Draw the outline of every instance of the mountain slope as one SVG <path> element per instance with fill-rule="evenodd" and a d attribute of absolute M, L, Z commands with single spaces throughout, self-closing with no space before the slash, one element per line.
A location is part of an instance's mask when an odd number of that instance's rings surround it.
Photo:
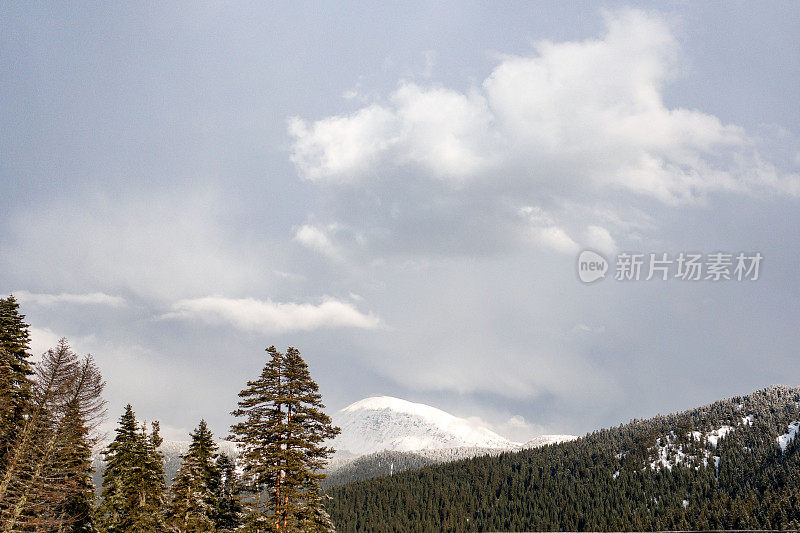
<path fill-rule="evenodd" d="M 596 432 L 572 442 L 425 467 L 419 470 L 357 482 L 328 489 L 332 499 L 329 509 L 339 531 L 465 531 L 606 530 L 757 529 L 798 528 L 800 521 L 800 451 L 797 436 L 800 420 L 800 388 L 770 387 L 745 396 L 732 398 L 678 414 L 659 416 Z"/>

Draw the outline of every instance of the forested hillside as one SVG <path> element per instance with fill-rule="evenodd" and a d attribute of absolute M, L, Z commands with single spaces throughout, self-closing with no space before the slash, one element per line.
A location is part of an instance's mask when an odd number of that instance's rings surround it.
<path fill-rule="evenodd" d="M 799 528 L 800 524 L 800 453 L 795 437 L 800 419 L 800 389 L 774 386 L 743 397 L 736 397 L 682 413 L 641 420 L 593 433 L 575 441 L 529 450 L 464 460 L 330 488 L 332 518 L 340 531 L 461 531 L 717 529 Z"/>

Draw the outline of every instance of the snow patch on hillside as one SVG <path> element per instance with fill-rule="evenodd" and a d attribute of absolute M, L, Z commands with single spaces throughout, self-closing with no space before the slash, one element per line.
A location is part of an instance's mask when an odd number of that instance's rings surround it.
<path fill-rule="evenodd" d="M 777 442 L 780 447 L 782 452 L 785 452 L 788 445 L 795 437 L 800 429 L 800 421 L 789 423 L 788 428 L 788 432 L 777 437 Z"/>
<path fill-rule="evenodd" d="M 713 453 L 721 441 L 738 427 L 750 427 L 753 423 L 753 415 L 748 415 L 741 418 L 737 426 L 723 425 L 716 429 L 704 432 L 694 430 L 685 434 L 692 443 L 698 443 L 690 447 L 694 450 L 687 453 L 674 431 L 663 437 L 657 438 L 650 457 L 649 467 L 652 471 L 661 468 L 670 470 L 675 466 L 681 465 L 698 469 L 702 466 L 704 468 L 708 466 L 710 460 L 713 461 L 715 469 L 719 468 L 720 458 Z M 703 447 L 704 442 L 708 444 L 710 448 Z"/>
<path fill-rule="evenodd" d="M 719 440 L 725 438 L 726 435 L 733 430 L 733 427 L 726 425 L 721 426 L 721 427 L 706 434 L 706 440 L 716 449 Z"/>

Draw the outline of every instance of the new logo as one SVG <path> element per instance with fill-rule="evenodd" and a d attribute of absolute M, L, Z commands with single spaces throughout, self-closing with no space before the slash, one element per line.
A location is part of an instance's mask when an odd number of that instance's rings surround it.
<path fill-rule="evenodd" d="M 608 263 L 602 255 L 590 250 L 586 250 L 581 252 L 578 258 L 578 274 L 581 281 L 585 283 L 591 283 L 599 279 L 604 278 L 608 268 Z"/>

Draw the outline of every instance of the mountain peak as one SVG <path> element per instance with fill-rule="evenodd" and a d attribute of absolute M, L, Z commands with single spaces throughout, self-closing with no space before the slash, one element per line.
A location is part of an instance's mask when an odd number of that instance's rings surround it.
<path fill-rule="evenodd" d="M 423 417 L 427 419 L 440 421 L 445 419 L 454 421 L 457 417 L 434 407 L 420 403 L 416 403 L 390 396 L 375 396 L 362 399 L 353 403 L 341 410 L 341 412 L 373 411 L 384 410 L 390 410 L 399 413 Z"/>
<path fill-rule="evenodd" d="M 363 399 L 346 407 L 334 415 L 334 422 L 342 428 L 342 433 L 334 440 L 333 445 L 337 450 L 354 455 L 361 455 L 386 450 L 409 451 L 466 447 L 493 448 L 512 448 L 517 445 L 477 422 L 457 417 L 434 407 L 388 396 L 377 396 Z"/>

